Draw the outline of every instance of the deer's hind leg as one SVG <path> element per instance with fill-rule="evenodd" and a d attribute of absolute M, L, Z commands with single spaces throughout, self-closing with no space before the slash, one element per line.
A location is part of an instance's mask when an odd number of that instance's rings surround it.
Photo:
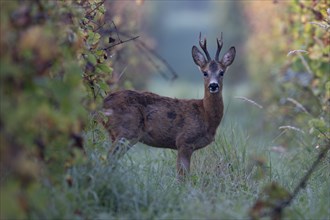
<path fill-rule="evenodd" d="M 112 140 L 112 145 L 109 150 L 108 157 L 114 157 L 119 158 L 124 155 L 127 151 L 139 141 L 143 134 L 144 120 L 142 113 L 136 108 L 131 108 L 126 111 L 123 109 L 113 111 L 113 114 L 109 118 L 106 124 L 106 128 L 109 132 Z"/>
<path fill-rule="evenodd" d="M 123 128 L 119 126 L 114 129 L 109 129 L 109 131 L 112 141 L 112 145 L 109 150 L 108 155 L 108 157 L 114 157 L 119 158 L 121 157 L 131 148 L 139 141 L 142 135 L 140 131 L 136 126 L 133 125 L 129 128 L 131 129 Z"/>
<path fill-rule="evenodd" d="M 114 157 L 118 159 L 122 157 L 126 152 L 138 142 L 137 139 L 128 139 L 124 137 L 120 137 L 120 138 L 115 139 L 112 141 L 112 145 L 108 152 L 108 158 L 114 158 Z"/>

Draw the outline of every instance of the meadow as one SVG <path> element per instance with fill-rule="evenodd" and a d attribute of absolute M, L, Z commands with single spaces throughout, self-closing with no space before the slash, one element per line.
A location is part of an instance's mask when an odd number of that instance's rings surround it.
<path fill-rule="evenodd" d="M 52 200 L 51 204 L 45 213 L 36 213 L 36 218 L 65 219 L 237 219 L 245 219 L 250 218 L 251 208 L 260 196 L 268 197 L 265 192 L 272 183 L 277 183 L 286 190 L 292 192 L 318 155 L 320 149 L 316 147 L 307 135 L 294 130 L 287 130 L 283 132 L 277 128 L 267 131 L 268 137 L 261 133 L 257 122 L 263 121 L 263 110 L 249 103 L 240 101 L 232 97 L 225 97 L 229 103 L 226 107 L 226 112 L 217 134 L 215 142 L 209 146 L 194 153 L 192 160 L 191 174 L 185 182 L 178 182 L 176 174 L 176 151 L 167 149 L 158 149 L 139 144 L 133 147 L 124 157 L 117 161 L 107 161 L 107 152 L 111 144 L 106 132 L 102 126 L 93 124 L 84 135 L 87 142 L 86 152 L 88 163 L 81 166 L 75 166 L 68 170 L 66 179 L 60 188 L 52 191 Z M 329 162 L 327 157 L 312 175 L 305 186 L 284 213 L 284 219 L 326 219 L 330 216 L 329 203 Z M 287 132 L 294 132 L 294 137 L 285 150 L 275 145 L 277 138 Z M 281 195 L 283 189 L 273 189 L 275 194 Z"/>

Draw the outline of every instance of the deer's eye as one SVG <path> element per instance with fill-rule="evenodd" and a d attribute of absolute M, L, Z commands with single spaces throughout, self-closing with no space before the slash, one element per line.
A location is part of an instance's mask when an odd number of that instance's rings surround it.
<path fill-rule="evenodd" d="M 224 75 L 224 71 L 220 71 L 219 73 L 221 77 L 222 76 Z"/>
<path fill-rule="evenodd" d="M 207 77 L 208 75 L 208 73 L 207 72 L 203 72 L 204 77 Z"/>

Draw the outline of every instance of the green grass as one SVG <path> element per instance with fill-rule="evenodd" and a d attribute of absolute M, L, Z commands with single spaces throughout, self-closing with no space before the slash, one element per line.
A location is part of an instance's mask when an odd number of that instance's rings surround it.
<path fill-rule="evenodd" d="M 64 180 L 61 188 L 44 187 L 44 191 L 50 192 L 49 209 L 36 213 L 32 218 L 63 219 L 248 219 L 249 210 L 260 194 L 264 186 L 274 181 L 290 191 L 295 187 L 317 155 L 317 150 L 313 148 L 295 147 L 282 154 L 270 151 L 271 140 L 262 140 L 251 137 L 250 131 L 240 126 L 239 121 L 232 121 L 228 118 L 222 123 L 214 143 L 207 147 L 195 152 L 192 159 L 191 174 L 186 182 L 181 183 L 176 180 L 176 151 L 165 149 L 150 148 L 139 144 L 133 148 L 113 166 L 109 166 L 108 161 L 104 160 L 109 143 L 106 135 L 102 129 L 98 128 L 86 133 L 88 163 L 71 168 L 68 172 L 68 177 L 73 181 L 71 186 Z M 329 169 L 329 156 L 323 163 L 312 176 L 305 187 L 291 205 L 285 211 L 284 216 L 288 219 L 329 219 L 329 207 L 330 184 Z"/>

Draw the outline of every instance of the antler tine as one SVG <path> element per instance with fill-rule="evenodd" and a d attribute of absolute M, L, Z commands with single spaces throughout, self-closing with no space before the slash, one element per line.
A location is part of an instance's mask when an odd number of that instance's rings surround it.
<path fill-rule="evenodd" d="M 223 45 L 223 36 L 221 31 L 221 35 L 220 40 L 218 37 L 217 40 L 217 51 L 215 56 L 215 60 L 218 61 L 219 61 L 219 55 Z"/>
<path fill-rule="evenodd" d="M 206 56 L 208 61 L 211 61 L 211 58 L 207 50 L 207 46 L 206 39 L 205 37 L 203 41 L 201 39 L 201 33 L 200 31 L 199 40 L 199 44 L 200 46 L 203 50 Z"/>

